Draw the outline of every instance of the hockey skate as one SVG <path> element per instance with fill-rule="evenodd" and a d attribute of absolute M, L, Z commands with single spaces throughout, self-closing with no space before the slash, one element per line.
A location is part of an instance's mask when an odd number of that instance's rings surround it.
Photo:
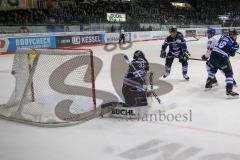
<path fill-rule="evenodd" d="M 191 78 L 186 74 L 184 74 L 183 77 L 185 80 L 189 80 Z"/>
<path fill-rule="evenodd" d="M 233 89 L 226 89 L 226 94 L 228 98 L 232 99 L 239 98 L 239 94 L 233 91 L 231 90 Z"/>
<path fill-rule="evenodd" d="M 237 84 L 235 80 L 233 78 L 233 86 L 236 87 L 237 87 Z"/>
<path fill-rule="evenodd" d="M 215 76 L 213 80 L 212 78 L 212 87 L 214 87 L 218 85 L 218 82 Z"/>
<path fill-rule="evenodd" d="M 205 86 L 206 89 L 211 89 L 212 88 L 214 83 L 214 79 L 212 79 L 208 78 Z"/>

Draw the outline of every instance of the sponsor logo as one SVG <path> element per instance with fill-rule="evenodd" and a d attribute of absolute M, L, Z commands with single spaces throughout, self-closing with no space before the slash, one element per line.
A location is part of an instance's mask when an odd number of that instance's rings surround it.
<path fill-rule="evenodd" d="M 76 36 L 72 37 L 72 42 L 74 45 L 78 45 L 81 44 L 81 37 L 79 36 Z"/>
<path fill-rule="evenodd" d="M 133 110 L 129 109 L 119 109 L 117 108 L 113 110 L 112 113 L 112 114 L 117 115 L 131 116 L 135 116 L 135 114 Z"/>
<path fill-rule="evenodd" d="M 70 36 L 57 36 L 56 38 L 57 46 L 60 47 L 64 46 L 68 46 L 72 45 L 72 40 Z"/>
<path fill-rule="evenodd" d="M 108 37 L 107 40 L 107 42 L 115 42 L 119 41 L 119 36 L 111 36 L 113 37 Z"/>
<path fill-rule="evenodd" d="M 107 20 L 111 22 L 126 22 L 126 14 L 114 13 L 107 13 Z"/>
<path fill-rule="evenodd" d="M 100 35 L 88 35 L 86 36 L 82 36 L 81 39 L 81 43 L 83 44 L 87 44 L 100 43 L 101 41 Z"/>
<path fill-rule="evenodd" d="M 71 43 L 71 40 L 69 39 L 63 39 L 58 42 L 61 44 L 66 44 Z"/>
<path fill-rule="evenodd" d="M 16 40 L 16 44 L 17 48 L 47 48 L 51 47 L 51 38 L 49 37 L 29 37 L 27 38 L 17 38 Z"/>
<path fill-rule="evenodd" d="M 5 40 L 0 40 L 0 48 L 4 48 L 5 44 L 6 44 Z"/>
<path fill-rule="evenodd" d="M 106 43 L 117 42 L 119 41 L 119 34 L 115 33 L 110 33 L 112 34 L 106 34 L 105 37 L 105 41 Z M 128 41 L 130 40 L 130 34 L 129 33 L 125 33 L 125 40 Z"/>

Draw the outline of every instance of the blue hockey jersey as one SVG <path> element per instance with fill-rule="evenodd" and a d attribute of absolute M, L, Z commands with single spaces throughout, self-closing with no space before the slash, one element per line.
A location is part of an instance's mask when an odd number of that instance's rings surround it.
<path fill-rule="evenodd" d="M 227 58 L 230 56 L 235 56 L 236 52 L 239 48 L 239 46 L 237 42 L 232 39 L 232 38 L 227 35 L 223 35 L 223 37 L 222 35 L 218 42 L 213 49 L 213 53 L 217 53 L 222 55 Z"/>
<path fill-rule="evenodd" d="M 131 62 L 131 66 L 130 64 L 129 68 L 126 78 L 132 78 L 143 77 L 147 74 L 146 73 L 149 69 L 149 64 L 147 60 L 143 58 L 137 58 L 139 59 L 135 59 Z"/>
<path fill-rule="evenodd" d="M 175 38 L 174 38 L 170 36 L 168 36 L 165 40 L 164 44 L 162 46 L 162 50 L 166 50 L 166 49 L 169 45 L 169 53 L 170 51 L 173 55 L 177 56 L 182 52 L 186 52 L 187 50 L 186 42 L 181 32 L 177 32 L 177 34 Z"/>

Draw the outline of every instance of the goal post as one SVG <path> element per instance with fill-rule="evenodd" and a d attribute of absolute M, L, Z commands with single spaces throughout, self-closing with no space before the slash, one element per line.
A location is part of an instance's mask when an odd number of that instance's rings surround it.
<path fill-rule="evenodd" d="M 15 78 L 15 87 L 9 100 L 6 104 L 0 105 L 0 117 L 7 119 L 31 124 L 41 126 L 45 126 L 49 127 L 53 126 L 62 126 L 74 124 L 96 117 L 100 116 L 100 110 L 96 105 L 95 81 L 94 66 L 94 59 L 92 50 L 86 49 L 38 49 L 34 51 L 30 49 L 18 49 L 14 58 L 12 70 L 13 75 Z"/>

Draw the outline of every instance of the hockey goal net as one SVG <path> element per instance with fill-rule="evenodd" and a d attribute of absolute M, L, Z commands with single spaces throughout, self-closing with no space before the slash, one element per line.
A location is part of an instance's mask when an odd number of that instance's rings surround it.
<path fill-rule="evenodd" d="M 96 117 L 98 113 L 96 106 L 94 71 L 93 54 L 91 50 L 84 49 L 68 50 L 56 50 L 42 49 L 38 50 L 24 49 L 18 49 L 13 61 L 12 73 L 15 78 L 15 87 L 11 96 L 7 104 L 0 105 L 0 116 L 7 119 L 14 120 L 26 123 L 43 126 L 61 126 L 73 124 L 86 120 L 92 117 Z"/>

